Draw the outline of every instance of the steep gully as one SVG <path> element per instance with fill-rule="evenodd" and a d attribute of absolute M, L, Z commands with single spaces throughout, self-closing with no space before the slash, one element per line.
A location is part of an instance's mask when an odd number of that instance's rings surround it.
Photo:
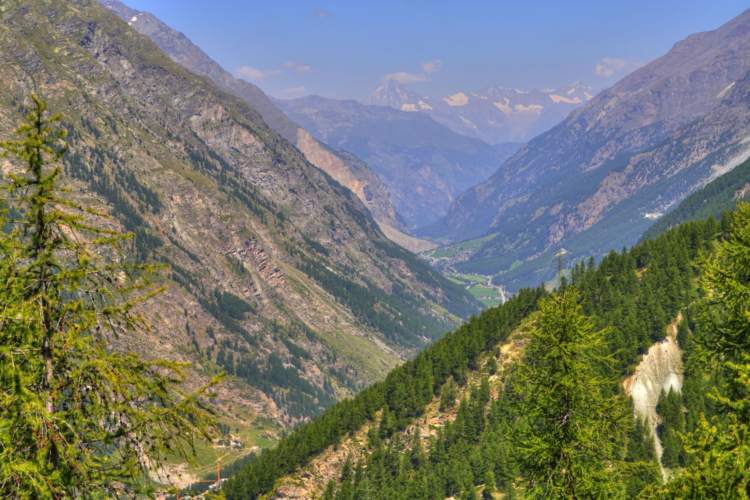
<path fill-rule="evenodd" d="M 667 337 L 653 345 L 643 357 L 634 374 L 627 378 L 623 383 L 624 391 L 633 398 L 634 410 L 637 417 L 648 421 L 654 440 L 657 456 L 661 462 L 663 450 L 656 429 L 659 419 L 656 409 L 661 391 L 668 392 L 670 388 L 678 392 L 682 389 L 684 371 L 682 360 L 682 352 L 676 340 L 677 324 L 683 319 L 680 313 L 675 322 L 667 327 Z"/>

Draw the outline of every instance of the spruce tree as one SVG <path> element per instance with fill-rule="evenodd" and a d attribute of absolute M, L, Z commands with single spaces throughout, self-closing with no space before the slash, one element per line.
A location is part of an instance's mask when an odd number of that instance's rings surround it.
<path fill-rule="evenodd" d="M 578 302 L 579 294 L 571 287 L 567 287 L 561 294 L 540 304 L 541 313 L 530 335 L 523 360 L 518 369 L 515 390 L 519 395 L 518 412 L 526 421 L 514 435 L 516 456 L 526 484 L 526 498 L 544 499 L 574 499 L 597 498 L 616 494 L 621 488 L 619 480 L 620 467 L 614 442 L 627 413 L 626 405 L 620 397 L 606 397 L 604 393 L 614 381 L 606 372 L 609 360 L 601 354 L 606 330 L 595 330 L 591 319 L 581 314 Z"/>
<path fill-rule="evenodd" d="M 194 439 L 210 437 L 210 418 L 199 402 L 207 387 L 188 393 L 181 389 L 186 364 L 159 360 L 147 361 L 130 352 L 116 352 L 109 346 L 112 338 L 149 330 L 147 320 L 136 311 L 143 303 L 161 291 L 147 279 L 155 270 L 152 266 L 128 264 L 124 249 L 132 235 L 118 233 L 97 223 L 107 216 L 66 198 L 66 192 L 58 186 L 62 172 L 59 163 L 67 149 L 64 130 L 57 127 L 62 115 L 48 117 L 46 104 L 32 95 L 33 108 L 16 133 L 23 139 L 0 143 L 3 155 L 15 159 L 14 165 L 22 170 L 7 177 L 5 208 L 0 225 L 13 230 L 0 234 L 0 452 L 0 497 L 28 499 L 47 498 L 98 498 L 153 494 L 147 471 L 158 469 L 168 453 L 190 458 Z M 9 220 L 9 206 L 24 215 L 18 220 Z"/>

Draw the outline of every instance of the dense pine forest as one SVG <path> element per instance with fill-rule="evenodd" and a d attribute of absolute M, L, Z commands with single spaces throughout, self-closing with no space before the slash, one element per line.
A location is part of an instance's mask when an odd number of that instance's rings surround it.
<path fill-rule="evenodd" d="M 608 434 L 592 437 L 610 451 L 599 460 L 609 464 L 607 497 L 659 497 L 662 476 L 648 424 L 634 417 L 622 388 L 622 380 L 631 374 L 648 348 L 665 337 L 668 325 L 677 321 L 677 339 L 684 351 L 686 370 L 683 391 L 662 394 L 657 408 L 661 419 L 656 430 L 664 448 L 661 464 L 667 476 L 689 477 L 680 473 L 702 462 L 700 450 L 684 444 L 694 432 L 704 430 L 710 420 L 723 432 L 729 421 L 719 396 L 711 396 L 718 386 L 725 395 L 727 374 L 722 378 L 699 360 L 712 350 L 706 339 L 704 287 L 699 286 L 701 271 L 707 264 L 707 256 L 731 242 L 734 213 L 725 213 L 721 220 L 690 221 L 620 253 L 610 252 L 597 267 L 593 259 L 576 264 L 553 293 L 542 287 L 522 290 L 504 305 L 484 312 L 394 371 L 382 382 L 374 385 L 303 426 L 238 473 L 224 488 L 227 499 L 254 498 L 273 491 L 281 477 L 304 465 L 329 446 L 337 446 L 366 423 L 370 424 L 366 454 L 355 462 L 349 459 L 336 480 L 331 480 L 319 496 L 327 500 L 380 499 L 496 498 L 495 493 L 504 492 L 506 497 L 573 498 L 563 494 L 558 496 L 532 482 L 534 464 L 518 454 L 530 442 L 528 431 L 541 424 L 530 420 L 520 401 L 529 400 L 523 370 L 505 368 L 497 392 L 500 347 L 523 324 L 538 322 L 540 304 L 557 301 L 569 290 L 574 291 L 576 310 L 571 313 L 590 322 L 590 331 L 602 333 L 588 359 L 594 371 L 579 375 L 597 381 L 596 396 L 626 409 Z M 437 400 L 441 411 L 454 416 L 432 436 L 420 436 L 411 425 Z M 750 208 L 744 206 L 741 224 L 747 224 Z M 592 461 L 581 474 L 595 476 Z"/>

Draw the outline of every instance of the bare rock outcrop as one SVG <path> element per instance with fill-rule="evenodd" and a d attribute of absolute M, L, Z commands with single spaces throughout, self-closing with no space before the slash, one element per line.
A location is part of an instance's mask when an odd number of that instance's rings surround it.
<path fill-rule="evenodd" d="M 668 392 L 670 388 L 678 392 L 682 390 L 683 374 L 682 352 L 675 338 L 674 329 L 670 327 L 670 334 L 663 340 L 653 345 L 643 357 L 634 374 L 623 382 L 625 390 L 633 399 L 636 416 L 648 421 L 654 437 L 657 455 L 661 460 L 662 446 L 656 433 L 656 429 L 659 419 L 656 409 L 661 391 Z"/>

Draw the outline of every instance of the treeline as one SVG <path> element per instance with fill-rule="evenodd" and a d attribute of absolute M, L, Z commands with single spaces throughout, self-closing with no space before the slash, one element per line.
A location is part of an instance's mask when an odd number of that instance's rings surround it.
<path fill-rule="evenodd" d="M 246 467 L 225 484 L 224 491 L 229 500 L 253 498 L 270 491 L 278 479 L 306 463 L 329 446 L 339 442 L 350 432 L 358 430 L 365 422 L 374 418 L 376 412 L 386 407 L 393 416 L 392 429 L 402 429 L 415 417 L 420 415 L 448 378 L 464 381 L 470 369 L 475 368 L 481 354 L 504 340 L 536 306 L 538 299 L 547 295 L 543 288 L 524 290 L 501 307 L 488 310 L 479 317 L 473 317 L 455 332 L 438 341 L 414 359 L 393 370 L 385 380 L 362 391 L 355 398 L 339 402 L 321 416 L 302 426 L 285 438 L 273 449 L 266 451 L 256 462 Z"/>
<path fill-rule="evenodd" d="M 460 500 L 489 499 L 498 491 L 514 499 L 518 493 L 516 482 L 527 474 L 514 458 L 512 436 L 525 426 L 525 415 L 519 414 L 513 400 L 522 396 L 513 392 L 512 374 L 497 398 L 490 398 L 487 376 L 496 371 L 497 353 L 492 352 L 479 384 L 466 390 L 467 395 L 454 409 L 457 389 L 452 379 L 440 391 L 440 411 L 456 411 L 455 421 L 446 423 L 434 437 L 398 434 L 398 410 L 386 405 L 380 419 L 369 434 L 368 453 L 356 464 L 347 462 L 339 480 L 328 483 L 322 500 L 353 500 L 367 496 L 374 500 L 425 500 L 454 497 Z M 623 392 L 620 384 L 623 376 L 631 373 L 642 354 L 654 343 L 665 338 L 667 326 L 683 311 L 683 318 L 678 327 L 678 337 L 690 356 L 694 347 L 690 306 L 697 297 L 696 279 L 698 254 L 709 252 L 717 238 L 725 237 L 722 228 L 731 223 L 728 219 L 721 224 L 712 219 L 688 223 L 621 253 L 612 252 L 596 267 L 593 260 L 576 264 L 569 280 L 580 292 L 583 312 L 593 317 L 597 329 L 608 328 L 606 349 L 614 358 L 614 368 L 619 374 L 611 390 L 612 395 Z M 695 431 L 700 412 L 710 417 L 717 413 L 706 395 L 714 384 L 698 369 L 686 374 L 684 391 L 663 393 L 658 408 L 661 421 L 657 430 L 664 449 L 663 466 L 674 469 L 691 465 L 691 460 L 679 437 L 680 433 Z M 631 414 L 616 445 L 615 455 L 635 467 L 621 477 L 619 489 L 626 497 L 635 497 L 648 486 L 662 483 L 653 442 L 647 423 L 636 419 Z M 471 328 L 459 333 L 471 336 Z M 561 289 L 570 285 L 564 278 Z M 463 378 L 457 377 L 458 386 L 463 384 Z"/>
<path fill-rule="evenodd" d="M 363 498 L 374 500 L 431 500 L 451 497 L 462 500 L 492 499 L 496 493 L 503 493 L 505 498 L 517 498 L 516 480 L 525 473 L 514 458 L 513 432 L 525 418 L 517 412 L 513 399 L 519 397 L 511 391 L 502 391 L 496 399 L 491 397 L 489 383 L 485 375 L 479 383 L 470 388 L 460 403 L 451 402 L 449 411 L 456 411 L 455 419 L 446 421 L 435 436 L 425 436 L 418 426 L 412 434 L 389 433 L 389 415 L 385 412 L 371 434 L 368 453 L 355 464 L 350 459 L 344 464 L 340 478 L 330 481 L 322 495 L 322 500 L 357 500 Z M 622 491 L 635 495 L 648 485 L 660 481 L 653 441 L 645 425 L 631 417 L 624 429 L 630 429 L 619 444 L 619 454 L 626 463 L 650 463 L 650 469 L 629 474 L 624 478 Z"/>

